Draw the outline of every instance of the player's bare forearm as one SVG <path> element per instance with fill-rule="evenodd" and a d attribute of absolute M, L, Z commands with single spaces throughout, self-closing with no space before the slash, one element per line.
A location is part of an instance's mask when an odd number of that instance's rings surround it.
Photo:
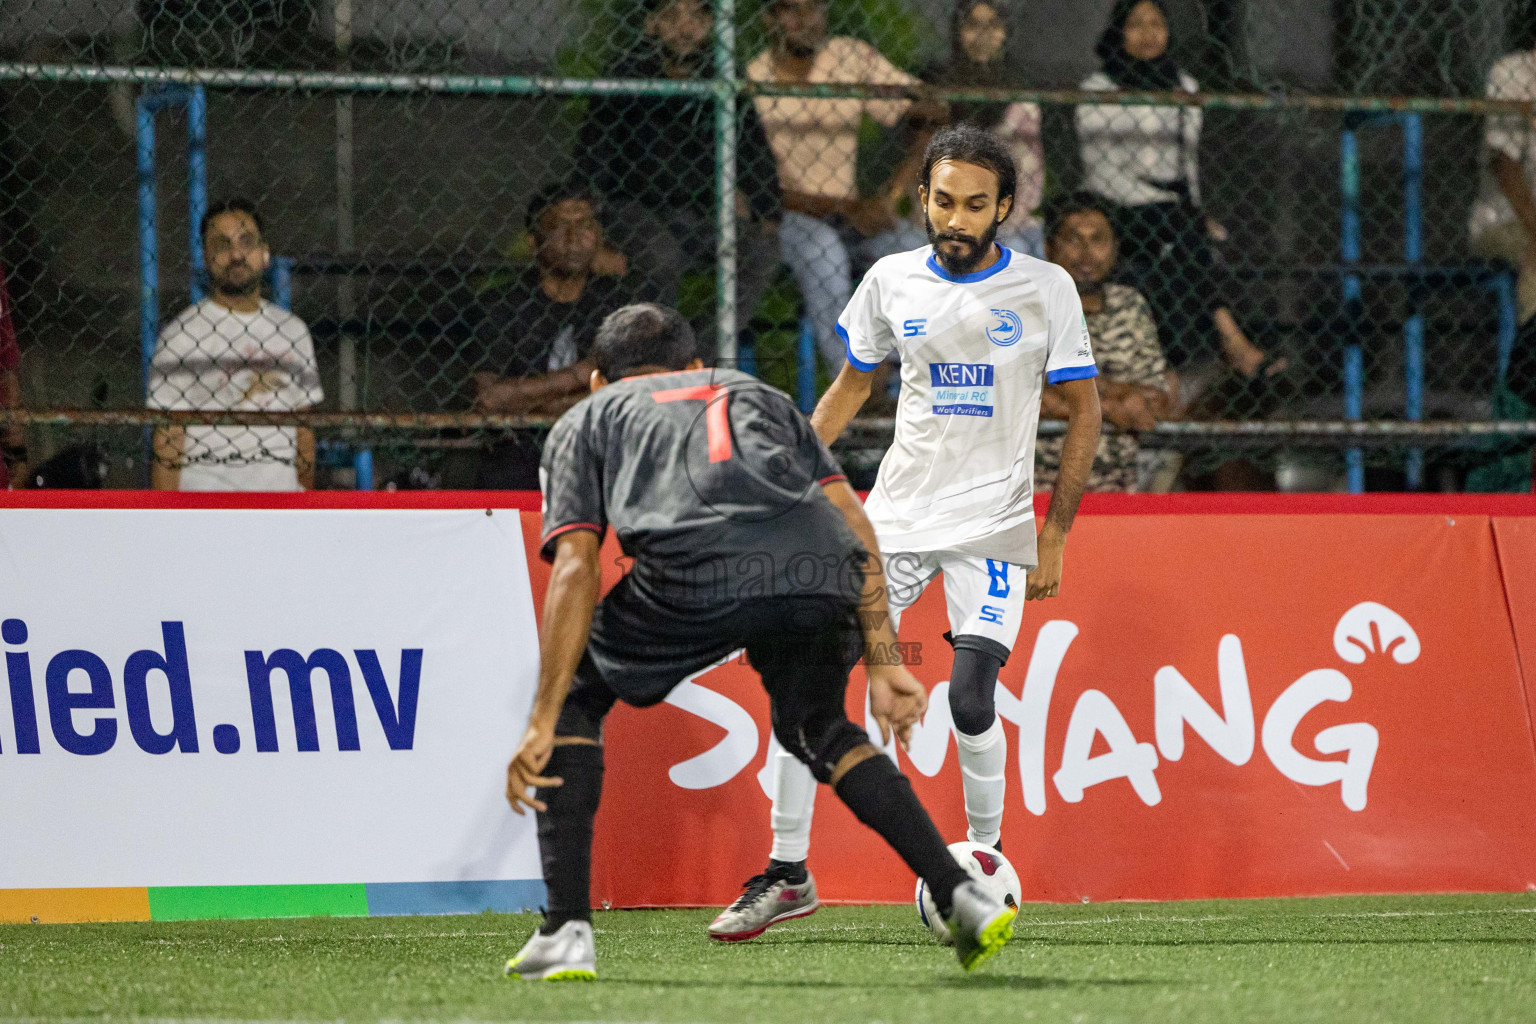
<path fill-rule="evenodd" d="M 864 587 L 860 605 L 860 615 L 871 713 L 879 726 L 883 742 L 888 742 L 893 733 L 904 749 L 909 747 L 913 728 L 925 715 L 928 704 L 927 690 L 902 664 L 889 609 L 882 561 L 876 536 L 855 493 L 845 481 L 825 485 L 825 493 L 842 514 L 867 553 L 864 568 Z M 844 771 L 851 767 L 850 763 L 838 766 Z"/>
<path fill-rule="evenodd" d="M 1064 382 L 1056 386 L 1059 394 L 1068 406 L 1067 429 L 1063 444 L 1059 474 L 1041 536 L 1050 533 L 1063 539 L 1071 527 L 1091 472 L 1101 432 L 1102 418 L 1098 389 L 1095 379 L 1089 378 Z"/>
<path fill-rule="evenodd" d="M 554 730 L 589 635 L 592 616 L 599 594 L 601 574 L 599 559 L 600 538 L 589 530 L 573 530 L 557 538 L 556 554 L 546 594 L 543 619 L 540 628 L 540 663 L 538 687 L 528 725 L 507 768 L 505 793 L 513 811 L 521 816 L 527 808 L 542 813 L 548 806 L 536 796 L 538 790 L 561 786 L 564 779 L 543 774 L 558 741 Z"/>
<path fill-rule="evenodd" d="M 853 417 L 868 399 L 871 389 L 871 373 L 858 370 L 850 363 L 845 363 L 839 375 L 819 401 L 810 418 L 811 425 L 824 444 L 832 445 L 843 432 Z"/>
<path fill-rule="evenodd" d="M 1102 418 L 1098 390 L 1093 378 L 1065 382 L 1057 386 L 1058 393 L 1068 405 L 1068 428 L 1063 443 L 1059 474 L 1045 522 L 1037 539 L 1037 565 L 1027 575 L 1026 600 L 1042 600 L 1059 595 L 1063 570 L 1065 542 L 1090 475 L 1100 435 Z"/>
<path fill-rule="evenodd" d="M 599 596 L 601 573 L 599 557 L 600 537 L 588 529 L 569 531 L 558 538 L 555 558 L 546 593 L 543 618 L 540 628 L 540 664 L 538 688 L 531 717 L 531 722 L 552 729 L 562 707 L 588 640 L 593 612 Z"/>

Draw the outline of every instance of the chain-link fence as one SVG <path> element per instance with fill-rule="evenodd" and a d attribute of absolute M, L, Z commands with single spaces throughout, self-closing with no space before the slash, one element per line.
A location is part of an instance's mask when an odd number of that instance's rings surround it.
<path fill-rule="evenodd" d="M 18 482 L 199 487 L 532 487 L 542 427 L 585 390 L 585 351 L 603 314 L 640 297 L 673 303 L 691 319 L 711 360 L 747 367 L 810 405 L 844 359 L 834 322 L 862 274 L 879 257 L 929 243 L 913 160 L 935 128 L 964 119 L 998 132 L 1020 168 L 1017 200 L 997 239 L 1017 252 L 1062 263 L 1078 279 L 1100 363 L 1108 437 L 1098 487 L 1529 489 L 1536 364 L 1521 325 L 1536 303 L 1535 5 L 1526 0 L 1218 0 L 1013 2 L 904 0 L 0 0 L 0 252 L 15 343 L 0 328 L 0 441 Z M 889 366 L 841 452 L 866 481 L 888 437 L 901 372 Z"/>

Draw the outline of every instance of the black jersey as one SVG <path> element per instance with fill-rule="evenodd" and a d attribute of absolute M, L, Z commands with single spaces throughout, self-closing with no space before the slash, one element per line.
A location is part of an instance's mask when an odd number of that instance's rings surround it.
<path fill-rule="evenodd" d="M 633 558 L 632 583 L 650 597 L 672 605 L 701 607 L 774 596 L 833 595 L 855 601 L 862 587 L 861 565 L 866 553 L 840 513 L 825 496 L 821 485 L 844 478 L 839 466 L 786 395 L 748 375 L 735 370 L 707 369 L 627 378 L 611 384 L 568 411 L 553 428 L 544 448 L 540 474 L 543 497 L 543 558 L 553 558 L 555 537 L 571 530 L 615 531 L 625 554 Z"/>

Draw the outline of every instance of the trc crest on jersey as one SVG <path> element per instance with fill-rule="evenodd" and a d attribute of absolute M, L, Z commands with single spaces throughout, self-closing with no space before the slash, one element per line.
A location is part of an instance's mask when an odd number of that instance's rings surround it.
<path fill-rule="evenodd" d="M 990 309 L 991 314 L 998 318 L 998 322 L 989 328 L 986 333 L 990 341 L 1001 347 L 1011 346 L 1020 340 L 1023 330 L 1021 318 L 1013 310 L 1001 309 Z"/>

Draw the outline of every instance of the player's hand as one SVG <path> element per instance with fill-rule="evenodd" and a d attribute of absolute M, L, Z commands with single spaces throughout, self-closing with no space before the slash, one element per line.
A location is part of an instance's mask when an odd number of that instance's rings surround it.
<path fill-rule="evenodd" d="M 921 721 L 927 710 L 928 698 L 926 689 L 904 666 L 887 664 L 866 667 L 869 683 L 871 713 L 881 731 L 882 744 L 888 744 L 893 730 L 903 750 L 909 749 L 912 728 Z"/>
<path fill-rule="evenodd" d="M 1058 595 L 1063 568 L 1065 536 L 1053 530 L 1042 530 L 1037 540 L 1037 567 L 1027 574 L 1026 600 L 1044 600 Z"/>
<path fill-rule="evenodd" d="M 529 793 L 530 789 L 563 785 L 563 779 L 541 775 L 551 756 L 554 743 L 553 727 L 531 721 L 517 750 L 508 766 L 506 794 L 513 811 L 520 815 L 524 814 L 523 805 L 540 812 L 547 810 L 547 806 Z"/>

